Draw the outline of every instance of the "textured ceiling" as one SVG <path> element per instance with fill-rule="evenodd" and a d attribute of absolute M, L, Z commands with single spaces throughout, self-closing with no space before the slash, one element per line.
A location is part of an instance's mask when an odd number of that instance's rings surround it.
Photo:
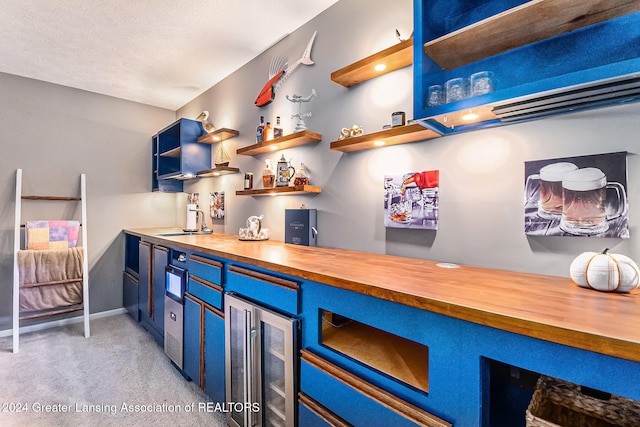
<path fill-rule="evenodd" d="M 249 61 L 284 36 L 290 33 L 333 4 L 338 0 L 92 0 L 0 0 L 0 72 L 36 79 L 174 110 L 179 108 Z"/>

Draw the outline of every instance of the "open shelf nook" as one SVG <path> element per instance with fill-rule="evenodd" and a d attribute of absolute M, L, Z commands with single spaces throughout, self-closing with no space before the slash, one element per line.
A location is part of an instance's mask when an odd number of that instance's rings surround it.
<path fill-rule="evenodd" d="M 429 350 L 427 346 L 325 310 L 320 310 L 322 321 L 321 343 L 326 346 L 390 376 L 423 391 L 428 393 L 428 366 Z"/>

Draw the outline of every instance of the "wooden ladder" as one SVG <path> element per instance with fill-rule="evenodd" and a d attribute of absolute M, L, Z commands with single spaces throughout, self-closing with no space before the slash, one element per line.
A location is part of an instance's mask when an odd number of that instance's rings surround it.
<path fill-rule="evenodd" d="M 80 197 L 38 196 L 22 196 L 22 169 L 17 169 L 16 178 L 15 223 L 14 246 L 13 291 L 13 353 L 17 353 L 19 349 L 20 315 L 20 300 L 19 277 L 18 254 L 21 248 L 21 230 L 22 200 L 59 201 L 81 201 L 81 222 L 83 257 L 82 275 L 83 289 L 82 307 L 84 326 L 84 337 L 90 337 L 89 307 L 88 262 L 88 256 L 86 192 L 86 177 L 84 173 L 80 175 Z M 61 309 L 45 313 L 43 316 L 32 316 L 29 318 L 51 316 L 73 311 L 80 310 L 77 308 Z"/>

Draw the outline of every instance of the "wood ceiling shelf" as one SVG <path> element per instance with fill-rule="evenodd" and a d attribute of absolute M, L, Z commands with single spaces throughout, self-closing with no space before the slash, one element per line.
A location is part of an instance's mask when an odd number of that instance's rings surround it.
<path fill-rule="evenodd" d="M 202 171 L 197 173 L 197 177 L 213 177 L 230 174 L 234 174 L 239 172 L 239 168 L 224 166 L 216 166 L 215 168 Z"/>
<path fill-rule="evenodd" d="M 235 137 L 239 135 L 239 131 L 227 128 L 221 128 L 209 133 L 203 135 L 197 139 L 197 142 L 204 143 L 209 143 L 211 144 L 219 142 Z"/>
<path fill-rule="evenodd" d="M 532 43 L 550 38 L 594 24 L 628 14 L 640 10 L 640 3 L 636 0 L 625 0 L 614 2 L 603 0 L 578 1 L 574 0 L 533 0 L 423 44 L 425 53 L 442 68 L 448 70 L 472 63 L 491 56 Z M 544 17 L 544 19 L 532 19 L 532 17 Z"/>
<path fill-rule="evenodd" d="M 442 136 L 431 129 L 428 129 L 419 124 L 412 124 L 410 125 L 394 127 L 390 129 L 364 135 L 331 142 L 330 149 L 334 151 L 351 152 L 386 146 L 396 145 L 406 143 L 436 138 Z M 384 141 L 384 144 L 376 145 L 377 141 Z"/>
<path fill-rule="evenodd" d="M 236 152 L 239 155 L 253 155 L 271 152 L 294 147 L 311 143 L 321 141 L 322 135 L 306 130 L 266 141 L 238 149 Z"/>
<path fill-rule="evenodd" d="M 277 195 L 291 195 L 312 194 L 316 194 L 321 192 L 321 188 L 317 186 L 305 185 L 301 185 L 297 186 L 277 187 L 272 188 L 264 189 L 240 190 L 236 191 L 236 195 L 264 196 Z"/>
<path fill-rule="evenodd" d="M 331 80 L 338 84 L 348 88 L 376 77 L 407 66 L 411 65 L 413 61 L 413 39 L 408 39 L 384 50 L 369 56 L 332 73 Z M 383 64 L 387 67 L 381 71 L 377 71 L 374 67 L 378 64 Z"/>

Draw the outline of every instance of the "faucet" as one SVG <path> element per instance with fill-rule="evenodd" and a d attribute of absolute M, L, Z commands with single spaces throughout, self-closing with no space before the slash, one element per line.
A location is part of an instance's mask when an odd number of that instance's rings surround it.
<path fill-rule="evenodd" d="M 196 223 L 197 221 L 197 215 L 200 214 L 202 219 L 201 226 L 201 232 L 204 234 L 212 234 L 212 230 L 207 227 L 205 214 L 203 210 L 191 208 L 190 211 L 195 211 L 196 213 Z"/>

